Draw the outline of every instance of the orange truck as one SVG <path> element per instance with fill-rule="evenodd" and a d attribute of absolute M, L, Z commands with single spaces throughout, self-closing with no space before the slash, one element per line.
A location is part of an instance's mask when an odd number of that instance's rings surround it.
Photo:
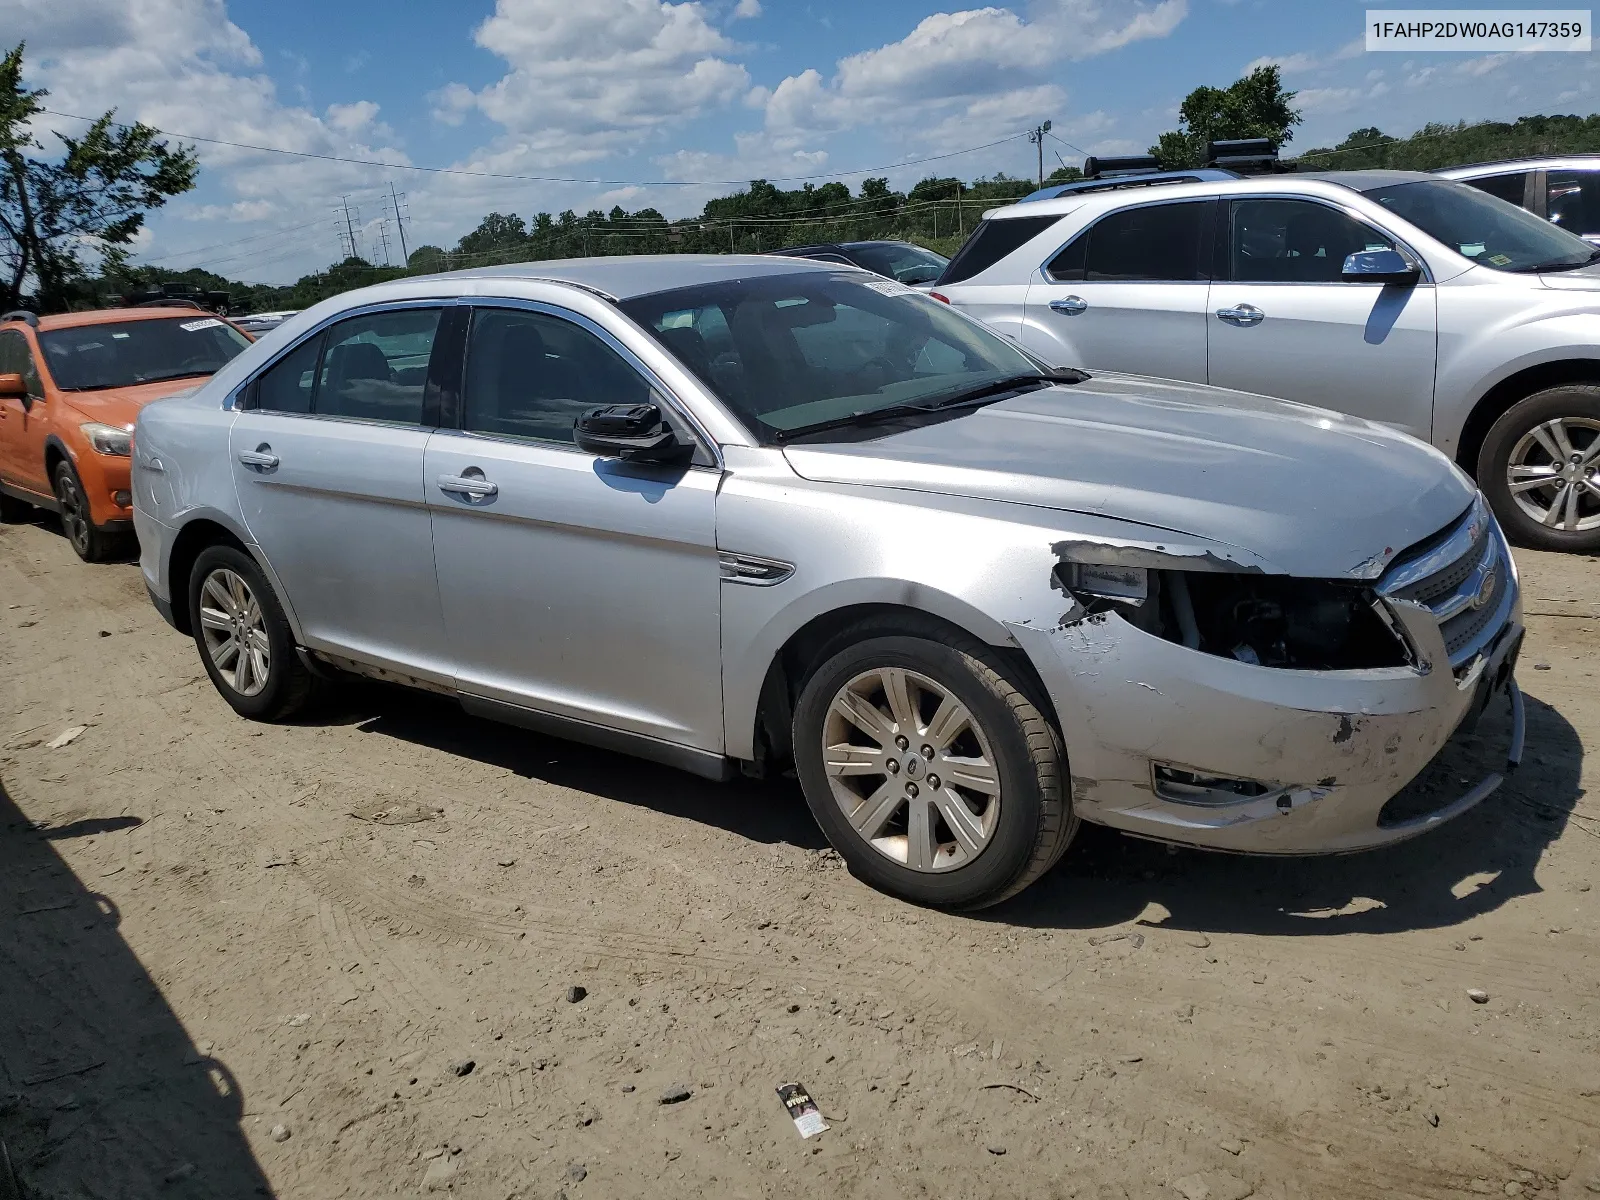
<path fill-rule="evenodd" d="M 0 316 L 0 521 L 24 520 L 34 507 L 56 512 L 71 546 L 84 561 L 100 561 L 118 554 L 132 538 L 130 470 L 134 423 L 139 409 L 149 402 L 197 386 L 250 344 L 248 337 L 225 320 L 195 306 L 161 305 L 42 316 L 17 311 Z"/>

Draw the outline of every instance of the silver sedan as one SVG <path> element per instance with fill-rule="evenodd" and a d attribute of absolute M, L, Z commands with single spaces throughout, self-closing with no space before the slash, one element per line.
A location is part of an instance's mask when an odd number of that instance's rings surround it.
<path fill-rule="evenodd" d="M 1420 441 L 1358 419 L 1195 385 L 1053 369 L 943 303 L 866 272 L 798 259 L 678 256 L 533 264 L 396 282 L 334 298 L 273 329 L 194 395 L 146 407 L 135 432 L 135 506 L 145 580 L 162 615 L 193 639 L 218 692 L 244 717 L 281 720 L 305 706 L 323 681 L 351 672 L 452 695 L 470 712 L 668 763 L 713 778 L 794 768 L 820 826 L 862 879 L 918 903 L 977 908 L 1015 894 L 1055 864 L 1083 819 L 1174 842 L 1240 851 L 1309 854 L 1378 846 L 1428 830 L 1493 792 L 1497 774 L 1421 814 L 1384 806 L 1490 701 L 1521 708 L 1511 674 L 1521 631 L 1517 576 L 1501 532 L 1466 476 Z"/>

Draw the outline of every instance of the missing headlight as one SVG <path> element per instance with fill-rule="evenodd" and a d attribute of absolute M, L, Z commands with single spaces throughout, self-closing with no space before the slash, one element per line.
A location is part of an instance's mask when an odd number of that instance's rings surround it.
<path fill-rule="evenodd" d="M 1163 635 L 1203 651 L 1259 666 L 1316 670 L 1366 669 L 1405 665 L 1407 652 L 1389 625 L 1381 619 L 1371 587 L 1334 580 L 1302 579 L 1282 576 L 1188 572 L 1175 574 L 1163 590 L 1171 624 L 1163 623 Z"/>

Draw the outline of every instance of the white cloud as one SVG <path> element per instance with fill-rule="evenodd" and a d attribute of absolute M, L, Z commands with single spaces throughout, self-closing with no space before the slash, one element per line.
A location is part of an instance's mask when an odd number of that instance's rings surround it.
<path fill-rule="evenodd" d="M 369 127 L 373 122 L 379 110 L 379 105 L 371 101 L 363 100 L 348 104 L 333 104 L 328 107 L 326 117 L 329 124 L 334 128 L 346 134 L 355 134 Z"/>
<path fill-rule="evenodd" d="M 1240 71 L 1241 76 L 1249 75 L 1258 68 L 1269 66 L 1277 66 L 1284 75 L 1313 69 L 1319 65 L 1317 57 L 1304 53 L 1295 53 L 1282 56 L 1262 56 L 1246 64 Z"/>
<path fill-rule="evenodd" d="M 1049 75 L 1061 61 L 1091 57 L 1143 39 L 1167 36 L 1186 15 L 1186 0 L 1039 0 L 1026 18 L 1009 8 L 990 7 L 929 15 L 901 40 L 840 59 L 830 80 L 814 68 L 786 78 L 775 88 L 767 106 L 767 128 L 778 137 L 814 136 L 867 124 L 900 121 L 909 105 L 917 105 L 922 127 L 951 133 L 951 121 L 964 111 L 971 115 L 974 130 L 986 124 L 983 110 L 999 97 L 1033 98 L 1055 107 L 1066 97 Z M 1048 113 L 1014 109 L 1009 128 Z M 1035 90 L 1047 84 L 1056 88 L 1051 94 Z"/>
<path fill-rule="evenodd" d="M 739 0 L 732 14 L 732 19 L 753 19 L 761 16 L 763 10 L 761 0 Z"/>
<path fill-rule="evenodd" d="M 511 68 L 500 80 L 476 92 L 455 83 L 435 94 L 435 114 L 448 122 L 459 121 L 473 107 L 504 127 L 510 140 L 545 163 L 570 163 L 603 157 L 636 142 L 638 135 L 675 125 L 738 99 L 751 85 L 745 67 L 728 59 L 736 46 L 709 23 L 704 6 L 694 2 L 675 4 L 654 0 L 497 0 L 496 11 L 475 30 L 476 43 L 504 59 Z"/>

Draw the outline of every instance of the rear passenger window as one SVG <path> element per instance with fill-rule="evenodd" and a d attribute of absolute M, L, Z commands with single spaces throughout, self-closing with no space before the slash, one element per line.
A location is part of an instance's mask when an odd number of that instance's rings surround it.
<path fill-rule="evenodd" d="M 1101 219 L 1090 231 L 1083 278 L 1088 281 L 1116 282 L 1139 281 L 1203 281 L 1208 277 L 1202 265 L 1201 240 L 1206 220 L 1214 206 L 1209 200 L 1147 206 L 1113 213 Z"/>
<path fill-rule="evenodd" d="M 312 411 L 320 415 L 406 424 L 421 424 L 429 361 L 440 317 L 438 308 L 375 313 L 340 322 L 328 330 Z"/>
<path fill-rule="evenodd" d="M 1547 213 L 1549 219 L 1571 233 L 1582 236 L 1600 233 L 1600 172 L 1561 170 L 1551 170 L 1547 174 Z"/>
<path fill-rule="evenodd" d="M 1088 233 L 1079 236 L 1056 256 L 1045 269 L 1051 279 L 1058 282 L 1075 282 L 1084 280 L 1087 250 L 1089 240 Z"/>
<path fill-rule="evenodd" d="M 319 335 L 305 341 L 261 375 L 257 383 L 254 407 L 264 410 L 291 413 L 310 413 L 317 365 L 323 337 Z"/>
<path fill-rule="evenodd" d="M 584 412 L 600 405 L 648 403 L 651 399 L 650 387 L 642 375 L 599 337 L 573 322 L 533 311 L 482 309 L 473 314 L 463 398 L 463 427 L 471 431 L 572 445 L 575 420 Z"/>
<path fill-rule="evenodd" d="M 1525 186 L 1529 173 L 1524 171 L 1495 175 L 1463 181 L 1473 187 L 1523 208 L 1525 197 Z"/>
<path fill-rule="evenodd" d="M 981 223 L 951 261 L 937 282 L 943 284 L 952 284 L 969 279 L 992 266 L 1062 219 L 1062 213 L 1044 216 L 986 220 Z"/>

